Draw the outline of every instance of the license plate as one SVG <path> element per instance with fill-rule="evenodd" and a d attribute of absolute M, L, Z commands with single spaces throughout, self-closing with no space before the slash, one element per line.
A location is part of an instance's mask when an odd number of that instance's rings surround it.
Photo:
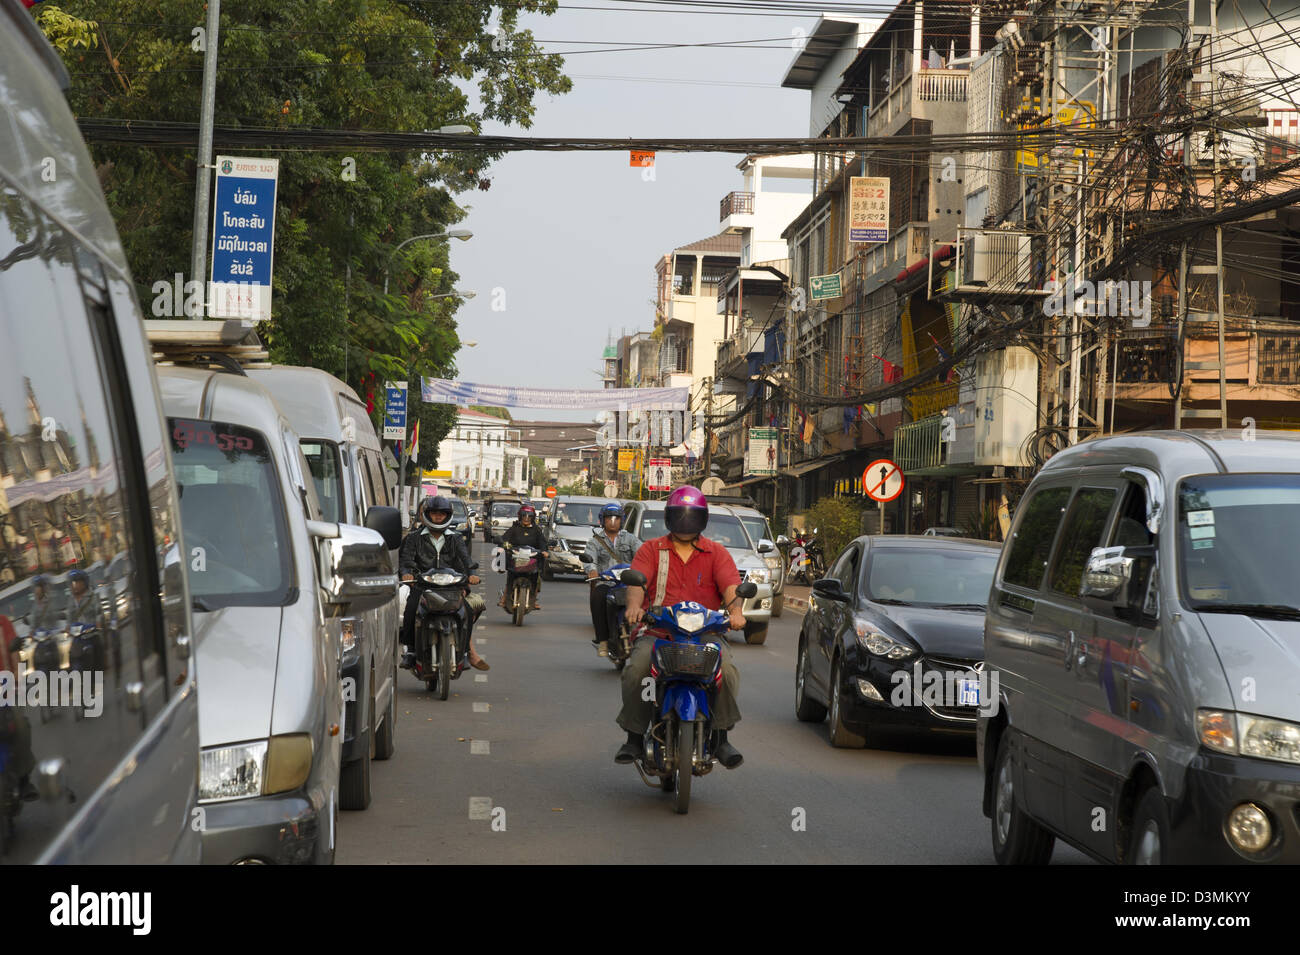
<path fill-rule="evenodd" d="M 980 685 L 977 679 L 958 680 L 958 706 L 980 706 Z"/>

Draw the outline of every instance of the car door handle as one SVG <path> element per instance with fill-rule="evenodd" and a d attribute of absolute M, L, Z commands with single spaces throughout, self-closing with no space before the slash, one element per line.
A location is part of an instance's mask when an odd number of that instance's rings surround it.
<path fill-rule="evenodd" d="M 1076 644 L 1076 635 L 1075 631 L 1071 630 L 1067 632 L 1067 645 L 1064 660 L 1064 666 L 1067 671 L 1071 670 L 1073 667 Z"/>
<path fill-rule="evenodd" d="M 137 712 L 141 710 L 143 705 L 144 687 L 143 682 L 135 681 L 126 684 L 125 689 L 127 709 L 132 712 Z"/>

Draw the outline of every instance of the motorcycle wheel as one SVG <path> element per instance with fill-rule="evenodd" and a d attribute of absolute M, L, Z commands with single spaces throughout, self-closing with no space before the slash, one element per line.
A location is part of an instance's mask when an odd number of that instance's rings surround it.
<path fill-rule="evenodd" d="M 529 586 L 521 580 L 516 582 L 514 596 L 513 625 L 521 627 L 531 601 L 531 594 Z"/>
<path fill-rule="evenodd" d="M 678 719 L 677 724 L 677 739 L 675 768 L 672 777 L 675 788 L 675 798 L 674 807 L 677 814 L 687 814 L 689 810 L 692 776 L 692 763 L 695 735 L 695 722 Z"/>
<path fill-rule="evenodd" d="M 443 631 L 438 638 L 438 654 L 437 693 L 439 700 L 448 700 L 452 669 L 452 644 L 450 632 Z"/>

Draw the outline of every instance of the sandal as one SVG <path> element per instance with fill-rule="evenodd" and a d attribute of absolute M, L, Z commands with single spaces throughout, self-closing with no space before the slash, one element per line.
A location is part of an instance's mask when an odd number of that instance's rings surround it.
<path fill-rule="evenodd" d="M 476 669 L 482 671 L 486 671 L 490 669 L 489 665 L 485 660 L 480 657 L 477 661 L 471 661 L 471 666 Z"/>

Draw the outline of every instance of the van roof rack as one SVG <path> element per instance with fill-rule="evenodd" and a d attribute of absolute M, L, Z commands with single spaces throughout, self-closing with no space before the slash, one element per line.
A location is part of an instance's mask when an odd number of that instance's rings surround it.
<path fill-rule="evenodd" d="M 145 319 L 143 323 L 156 363 L 193 365 L 240 373 L 246 368 L 271 368 L 268 351 L 257 335 L 254 321 L 243 319 L 209 320 L 172 319 Z"/>

